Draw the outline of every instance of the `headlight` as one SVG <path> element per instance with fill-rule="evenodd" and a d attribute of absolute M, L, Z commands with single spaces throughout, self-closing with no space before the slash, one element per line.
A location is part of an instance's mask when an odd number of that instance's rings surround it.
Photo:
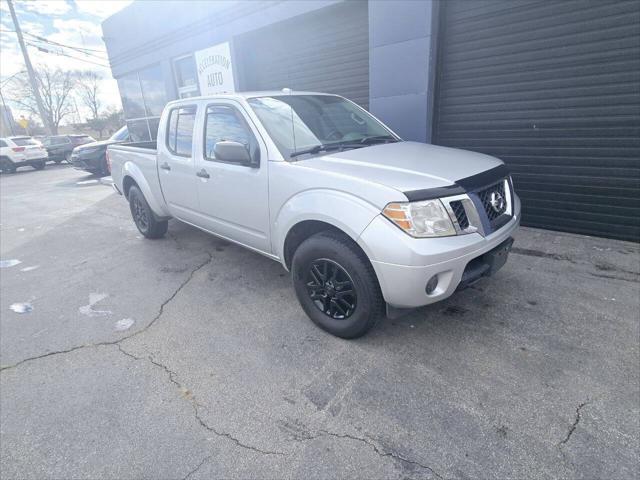
<path fill-rule="evenodd" d="M 441 200 L 432 200 L 404 203 L 397 202 L 388 204 L 383 211 L 383 215 L 411 236 L 416 237 L 428 237 L 451 236 L 456 235 L 456 231 L 452 222 Z"/>

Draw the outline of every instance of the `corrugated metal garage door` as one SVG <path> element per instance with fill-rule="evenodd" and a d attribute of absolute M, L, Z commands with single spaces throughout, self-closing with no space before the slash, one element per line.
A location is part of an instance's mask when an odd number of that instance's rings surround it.
<path fill-rule="evenodd" d="M 368 23 L 367 2 L 346 2 L 267 27 L 235 39 L 236 54 L 240 61 L 242 70 L 241 85 L 243 90 L 259 90 L 280 89 L 286 87 L 296 90 L 308 90 L 340 94 L 367 108 L 369 97 L 368 70 L 369 66 Z"/>
<path fill-rule="evenodd" d="M 513 172 L 516 188 L 523 201 L 523 223 L 532 226 L 638 241 L 640 209 L 640 1 L 471 1 L 449 0 L 441 4 L 439 67 L 434 124 L 434 143 L 484 152 L 502 158 Z"/>

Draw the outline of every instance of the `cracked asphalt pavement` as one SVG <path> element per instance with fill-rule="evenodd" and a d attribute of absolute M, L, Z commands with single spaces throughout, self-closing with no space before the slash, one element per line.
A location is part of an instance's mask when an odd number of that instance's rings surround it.
<path fill-rule="evenodd" d="M 167 238 L 156 241 L 143 240 L 133 225 L 126 202 L 105 185 L 64 165 L 0 176 L 1 260 L 21 260 L 19 264 L 0 269 L 0 476 L 4 478 L 62 479 L 359 478 L 499 478 L 638 478 L 640 452 L 639 249 L 637 244 L 524 228 L 518 233 L 511 259 L 500 273 L 442 302 L 393 321 L 385 320 L 365 338 L 348 342 L 323 333 L 306 318 L 295 298 L 288 275 L 277 263 L 177 222 L 171 222 Z M 22 314 L 10 309 L 14 303 L 29 303 L 34 309 Z"/>

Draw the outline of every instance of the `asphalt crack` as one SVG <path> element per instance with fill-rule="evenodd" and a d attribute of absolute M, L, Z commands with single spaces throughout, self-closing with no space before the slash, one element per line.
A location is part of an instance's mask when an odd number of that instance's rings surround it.
<path fill-rule="evenodd" d="M 75 346 L 67 349 L 54 351 L 21 360 L 13 364 L 0 367 L 0 372 L 15 368 L 25 363 L 53 356 L 70 353 L 85 348 L 93 348 L 101 346 L 118 345 L 124 341 L 147 331 L 163 314 L 165 308 L 193 278 L 196 273 L 207 265 L 212 261 L 213 257 L 211 253 L 207 252 L 208 258 L 192 269 L 188 276 L 160 306 L 158 312 L 150 322 L 142 328 L 117 340 L 93 343 Z"/>
<path fill-rule="evenodd" d="M 202 427 L 220 437 L 224 437 L 230 440 L 238 446 L 242 448 L 256 452 L 265 455 L 286 455 L 285 452 L 265 450 L 244 443 L 229 433 L 216 430 L 215 428 L 210 426 L 201 416 L 198 409 L 204 407 L 193 400 L 192 404 L 194 409 L 195 417 Z"/>
<path fill-rule="evenodd" d="M 419 462 L 405 457 L 397 452 L 387 451 L 381 448 L 373 441 L 365 437 L 360 437 L 348 434 L 342 434 L 324 430 L 319 430 L 319 434 L 308 438 L 301 439 L 301 441 L 314 439 L 320 436 L 324 435 L 342 439 L 349 439 L 363 443 L 373 449 L 374 452 L 381 457 L 389 457 L 402 464 L 407 464 L 427 470 L 437 478 L 442 480 L 444 477 L 438 473 L 432 468 Z"/>
<path fill-rule="evenodd" d="M 189 478 L 199 470 L 212 456 L 213 455 L 208 455 L 210 456 L 205 457 L 197 466 L 187 473 L 187 475 L 181 480 L 186 480 Z"/>
<path fill-rule="evenodd" d="M 581 419 L 581 412 L 582 408 L 586 406 L 590 402 L 586 401 L 577 406 L 576 413 L 574 421 L 570 427 L 564 439 L 559 442 L 558 446 L 566 445 L 570 439 L 577 427 Z"/>
<path fill-rule="evenodd" d="M 264 450 L 254 446 L 244 443 L 230 433 L 220 431 L 210 425 L 204 420 L 200 414 L 200 409 L 205 407 L 198 403 L 192 392 L 177 380 L 177 373 L 172 370 L 165 365 L 157 361 L 151 356 L 139 357 L 127 351 L 119 344 L 117 346 L 121 353 L 136 360 L 144 360 L 148 361 L 155 366 L 163 370 L 167 375 L 171 383 L 175 385 L 181 393 L 183 397 L 190 403 L 194 411 L 194 416 L 197 421 L 202 427 L 218 436 L 230 440 L 238 446 L 264 455 L 287 455 L 283 452 Z"/>

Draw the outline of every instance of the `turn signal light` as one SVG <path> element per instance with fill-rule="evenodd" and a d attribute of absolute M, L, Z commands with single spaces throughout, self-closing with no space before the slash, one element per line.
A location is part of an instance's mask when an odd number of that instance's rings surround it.
<path fill-rule="evenodd" d="M 406 211 L 402 209 L 400 205 L 396 203 L 390 203 L 384 210 L 384 215 L 391 220 L 400 227 L 405 230 L 411 229 L 411 223 L 407 215 Z"/>

